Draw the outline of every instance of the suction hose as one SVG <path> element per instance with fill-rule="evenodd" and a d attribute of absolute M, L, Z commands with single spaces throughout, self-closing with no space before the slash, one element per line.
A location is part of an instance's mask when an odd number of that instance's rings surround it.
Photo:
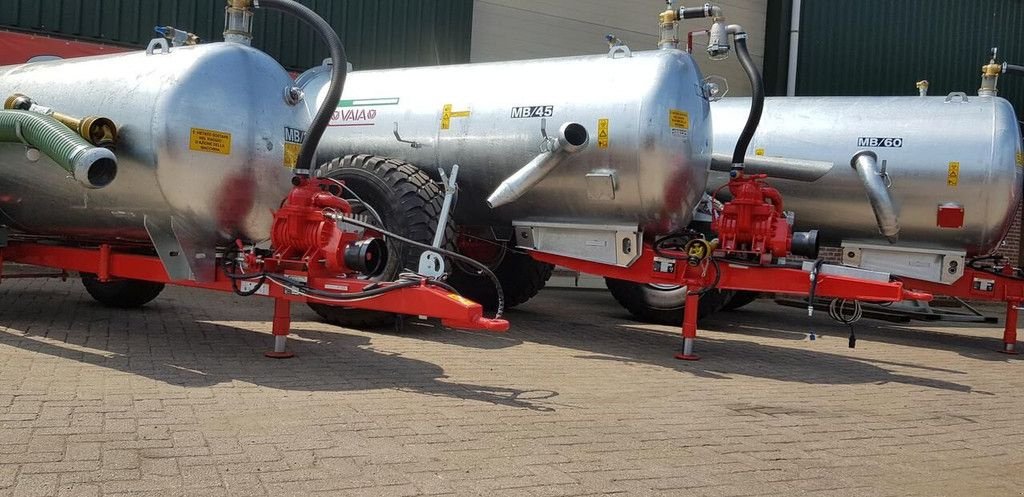
<path fill-rule="evenodd" d="M 18 110 L 0 110 L 0 142 L 23 143 L 40 151 L 87 188 L 95 189 L 107 186 L 115 179 L 117 172 L 117 160 L 112 151 L 104 148 L 94 147 L 74 131 L 52 117 L 33 112 Z"/>
<path fill-rule="evenodd" d="M 752 92 L 751 108 L 745 125 L 739 137 L 734 150 L 732 161 L 732 177 L 742 173 L 744 166 L 744 162 L 749 145 L 759 125 L 763 111 L 765 95 L 762 77 L 749 53 L 746 42 L 747 34 L 738 26 L 730 26 L 729 31 L 734 31 L 734 41 L 737 57 L 742 67 L 746 73 L 750 81 Z"/>
<path fill-rule="evenodd" d="M 296 174 L 309 175 L 314 162 L 316 150 L 338 104 L 346 81 L 348 59 L 343 45 L 338 35 L 328 23 L 314 11 L 293 0 L 258 0 L 256 7 L 279 11 L 297 18 L 317 31 L 327 45 L 332 61 L 331 81 L 325 98 L 317 112 L 302 144 L 296 165 Z"/>

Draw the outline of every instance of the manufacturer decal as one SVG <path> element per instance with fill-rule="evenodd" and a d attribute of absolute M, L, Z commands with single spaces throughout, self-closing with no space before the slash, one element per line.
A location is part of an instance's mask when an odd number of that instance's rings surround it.
<path fill-rule="evenodd" d="M 541 118 L 552 117 L 554 112 L 554 106 L 547 105 L 545 106 L 533 106 L 513 107 L 511 110 L 511 118 L 515 119 L 522 118 Z"/>
<path fill-rule="evenodd" d="M 456 118 L 463 118 L 470 117 L 471 113 L 469 110 L 461 111 L 453 111 L 453 105 L 451 104 L 444 105 L 442 110 L 441 127 L 442 130 L 446 130 L 450 129 L 451 123 L 451 119 Z"/>
<path fill-rule="evenodd" d="M 226 155 L 230 155 L 231 149 L 232 135 L 226 132 L 197 128 L 191 128 L 190 137 L 190 149 L 194 151 Z"/>
<path fill-rule="evenodd" d="M 765 154 L 766 153 L 764 148 L 759 148 L 755 149 L 755 155 L 758 156 L 764 156 Z"/>
<path fill-rule="evenodd" d="M 400 99 L 395 97 L 387 98 L 376 98 L 341 100 L 333 114 L 329 125 L 335 127 L 374 126 L 377 118 L 381 110 L 376 107 L 399 105 Z"/>
<path fill-rule="evenodd" d="M 285 141 L 284 146 L 284 155 L 283 162 L 286 167 L 294 169 L 297 163 L 301 148 L 301 146 L 305 139 L 306 131 L 289 127 L 285 127 L 284 137 Z"/>
<path fill-rule="evenodd" d="M 960 170 L 960 166 L 959 162 L 949 162 L 948 166 L 947 183 L 948 187 L 954 187 L 958 186 L 959 180 Z"/>
<path fill-rule="evenodd" d="M 609 146 L 609 119 L 603 118 L 598 120 L 598 137 L 597 141 L 599 149 L 607 149 Z"/>
<path fill-rule="evenodd" d="M 688 136 L 689 124 L 689 116 L 687 112 L 675 109 L 669 109 L 669 125 L 672 135 L 679 136 L 684 138 Z"/>
<path fill-rule="evenodd" d="M 857 147 L 888 148 L 902 148 L 904 139 L 900 137 L 859 137 L 857 143 Z"/>

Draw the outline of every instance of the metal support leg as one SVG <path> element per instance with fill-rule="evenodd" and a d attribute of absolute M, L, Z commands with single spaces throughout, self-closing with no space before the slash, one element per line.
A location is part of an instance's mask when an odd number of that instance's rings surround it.
<path fill-rule="evenodd" d="M 1018 309 L 1019 302 L 1007 302 L 1007 306 L 1003 339 L 1003 348 L 999 352 L 1015 355 L 1019 353 L 1016 349 L 1017 333 Z"/>
<path fill-rule="evenodd" d="M 699 356 L 693 353 L 694 342 L 697 335 L 697 322 L 699 299 L 699 295 L 688 293 L 686 298 L 684 312 L 684 317 L 682 330 L 683 342 L 682 352 L 675 355 L 675 359 L 691 361 L 700 360 Z"/>
<path fill-rule="evenodd" d="M 269 358 L 282 359 L 294 357 L 294 353 L 286 350 L 287 336 L 290 332 L 290 301 L 282 299 L 275 299 L 272 331 L 274 338 L 274 350 L 265 352 L 265 356 Z"/>

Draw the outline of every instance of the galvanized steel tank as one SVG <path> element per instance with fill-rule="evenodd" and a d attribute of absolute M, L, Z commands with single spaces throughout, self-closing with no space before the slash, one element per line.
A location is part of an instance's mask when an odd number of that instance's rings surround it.
<path fill-rule="evenodd" d="M 459 165 L 459 197 L 455 218 L 461 224 L 495 225 L 517 220 L 536 220 L 578 223 L 634 223 L 654 233 L 686 225 L 704 189 L 711 150 L 709 111 L 700 71 L 691 56 L 679 50 L 659 50 L 612 57 L 604 55 L 406 69 L 354 72 L 349 75 L 343 99 L 317 153 L 322 162 L 345 154 L 362 153 L 405 159 L 428 171 Z M 484 199 L 503 181 L 542 152 L 542 120 L 547 134 L 554 135 L 565 122 L 580 122 L 590 134 L 589 146 L 559 165 L 524 196 L 504 206 L 489 209 Z M 324 94 L 328 74 L 320 68 L 303 74 L 298 81 L 310 96 Z"/>
<path fill-rule="evenodd" d="M 293 85 L 288 73 L 267 54 L 240 44 L 216 43 L 203 45 L 98 57 L 42 62 L 0 68 L 0 100 L 14 93 L 26 94 L 39 104 L 76 117 L 95 115 L 111 118 L 119 127 L 119 141 L 115 150 L 119 163 L 118 176 L 111 185 L 99 190 L 86 190 L 44 157 L 38 164 L 27 160 L 24 145 L 0 143 L 0 223 L 27 233 L 85 240 L 150 242 L 150 231 L 171 229 L 179 239 L 208 242 L 240 238 L 257 241 L 269 238 L 273 210 L 278 207 L 290 188 L 291 170 L 285 167 L 285 144 L 289 129 L 306 130 L 311 112 L 307 104 L 293 106 L 285 101 L 286 88 Z"/>
<path fill-rule="evenodd" d="M 785 210 L 795 211 L 795 229 L 819 229 L 823 242 L 855 241 L 889 245 L 880 232 L 863 186 L 849 161 L 858 151 L 869 150 L 885 161 L 892 197 L 899 210 L 898 245 L 966 252 L 969 256 L 991 252 L 1006 233 L 1021 197 L 1022 175 L 1021 135 L 1012 105 L 1002 98 L 954 96 L 947 97 L 782 97 L 766 99 L 763 117 L 750 148 L 750 154 L 830 161 L 836 165 L 814 182 L 772 179 L 768 182 L 782 192 Z M 749 98 L 726 98 L 711 105 L 714 122 L 714 153 L 731 154 L 750 104 Z M 963 228 L 937 227 L 937 208 L 944 204 L 957 204 L 965 208 Z M 713 192 L 728 180 L 728 173 L 711 171 L 707 192 Z"/>

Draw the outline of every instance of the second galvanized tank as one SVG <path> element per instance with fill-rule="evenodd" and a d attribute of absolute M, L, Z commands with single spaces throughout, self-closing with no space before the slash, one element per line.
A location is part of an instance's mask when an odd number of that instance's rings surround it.
<path fill-rule="evenodd" d="M 527 220 L 638 225 L 652 232 L 686 225 L 703 191 L 710 157 L 710 124 L 702 77 L 692 57 L 678 50 L 661 50 L 609 57 L 604 55 L 452 66 L 356 72 L 349 75 L 344 97 L 318 151 L 321 161 L 348 154 L 364 153 L 405 159 L 428 171 L 459 165 L 460 194 L 455 219 L 462 224 L 491 225 Z M 560 163 L 521 198 L 491 209 L 485 201 L 500 183 L 543 152 L 543 132 L 553 136 L 568 121 L 582 124 L 589 134 L 589 146 Z M 316 69 L 298 78 L 308 95 L 323 95 L 327 73 Z"/>
<path fill-rule="evenodd" d="M 773 179 L 769 183 L 782 192 L 786 209 L 796 212 L 796 229 L 819 229 L 824 242 L 854 241 L 885 244 L 890 243 L 882 236 L 860 179 L 851 165 L 851 157 L 862 151 L 873 151 L 884 162 L 891 185 L 889 191 L 898 211 L 899 228 L 898 245 L 966 252 L 969 256 L 991 252 L 1006 233 L 1021 197 L 1022 175 L 1021 135 L 1012 105 L 1002 98 L 957 96 L 951 97 L 780 97 L 766 99 L 763 118 L 750 148 L 750 154 L 830 161 L 835 165 L 813 182 Z M 731 154 L 751 101 L 745 98 L 726 98 L 711 105 L 714 124 L 714 153 Z M 940 206 L 964 208 L 964 225 L 958 228 L 938 227 L 937 214 Z M 728 173 L 712 171 L 707 188 L 711 193 L 728 180 Z"/>

